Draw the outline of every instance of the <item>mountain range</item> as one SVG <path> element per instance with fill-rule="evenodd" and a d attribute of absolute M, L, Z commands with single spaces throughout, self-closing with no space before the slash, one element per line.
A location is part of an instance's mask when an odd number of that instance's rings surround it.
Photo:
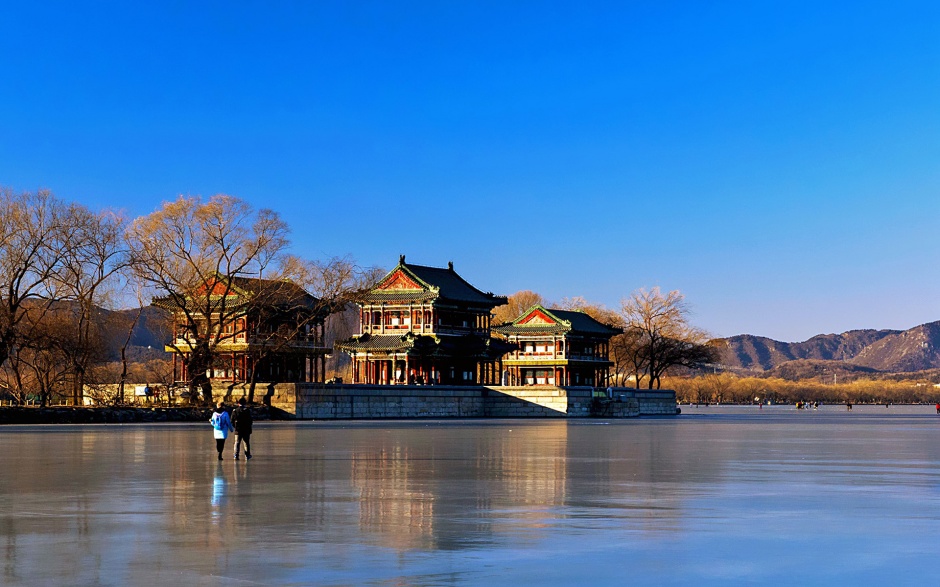
<path fill-rule="evenodd" d="M 837 362 L 840 370 L 860 372 L 909 373 L 940 368 L 940 321 L 917 326 L 908 330 L 854 330 L 839 334 L 825 334 L 815 336 L 806 341 L 790 343 L 752 335 L 739 335 L 721 340 L 726 346 L 723 353 L 722 366 L 735 370 L 758 372 L 777 371 L 798 371 L 805 376 L 807 370 L 824 372 L 834 366 L 823 363 Z M 800 361 L 799 366 L 791 363 L 795 361 Z"/>

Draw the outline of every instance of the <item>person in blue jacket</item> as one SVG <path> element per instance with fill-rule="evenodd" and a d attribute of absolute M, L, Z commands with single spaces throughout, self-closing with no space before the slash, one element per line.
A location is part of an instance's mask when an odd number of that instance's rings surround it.
<path fill-rule="evenodd" d="M 209 421 L 213 428 L 213 434 L 216 441 L 216 446 L 218 453 L 218 460 L 223 460 L 223 454 L 225 441 L 229 433 L 234 431 L 231 420 L 228 413 L 224 408 L 224 401 L 219 401 Z"/>

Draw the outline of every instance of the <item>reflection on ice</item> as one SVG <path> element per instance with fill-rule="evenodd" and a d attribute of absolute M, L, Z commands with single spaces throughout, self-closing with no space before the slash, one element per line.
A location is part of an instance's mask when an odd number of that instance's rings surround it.
<path fill-rule="evenodd" d="M 213 485 L 211 505 L 215 508 L 218 508 L 223 504 L 223 500 L 225 493 L 225 482 L 221 462 L 217 468 L 215 476 L 213 480 Z M 213 511 L 213 517 L 218 517 L 218 509 Z"/>
<path fill-rule="evenodd" d="M 217 461 L 212 438 L 201 425 L 0 427 L 0 539 L 4 554 L 1 584 L 126 584 L 258 582 L 264 584 L 571 584 L 589 575 L 596 584 L 621 584 L 626 576 L 637 584 L 832 583 L 875 584 L 927 577 L 940 535 L 940 419 L 930 411 L 793 411 L 783 407 L 757 409 L 685 408 L 683 417 L 627 421 L 483 421 L 260 424 L 253 461 Z"/>

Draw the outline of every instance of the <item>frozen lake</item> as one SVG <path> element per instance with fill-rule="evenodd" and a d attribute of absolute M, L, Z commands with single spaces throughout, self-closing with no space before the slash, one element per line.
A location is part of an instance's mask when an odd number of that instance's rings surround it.
<path fill-rule="evenodd" d="M 225 462 L 217 462 L 209 425 L 0 426 L 0 585 L 575 585 L 726 585 L 730 584 L 851 585 L 936 585 L 940 534 L 940 418 L 932 406 L 824 407 L 818 409 L 683 406 L 682 417 L 610 421 L 501 420 L 257 423 L 252 462 L 232 461 L 229 439 Z"/>

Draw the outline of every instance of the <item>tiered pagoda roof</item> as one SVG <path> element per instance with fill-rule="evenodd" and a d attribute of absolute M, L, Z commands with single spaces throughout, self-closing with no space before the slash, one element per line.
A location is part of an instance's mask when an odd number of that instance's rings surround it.
<path fill-rule="evenodd" d="M 403 303 L 434 300 L 445 303 L 451 302 L 455 304 L 488 307 L 492 308 L 507 303 L 507 298 L 479 290 L 467 282 L 454 271 L 453 264 L 449 263 L 447 268 L 439 268 L 405 263 L 405 258 L 402 254 L 398 265 L 393 269 L 374 287 L 360 298 L 363 303 Z"/>
<path fill-rule="evenodd" d="M 226 306 L 234 308 L 251 300 L 258 304 L 271 308 L 320 310 L 327 312 L 332 310 L 324 307 L 321 301 L 292 281 L 285 279 L 276 280 L 235 276 L 230 278 L 217 273 L 215 276 L 207 278 L 199 287 L 196 296 L 185 296 L 187 300 L 195 297 L 205 299 L 205 294 L 209 291 L 209 298 L 213 300 L 226 296 Z M 176 301 L 171 295 L 153 298 L 153 305 L 172 310 L 178 309 Z"/>
<path fill-rule="evenodd" d="M 600 322 L 584 312 L 566 310 L 548 309 L 537 303 L 524 312 L 515 321 L 494 327 L 493 331 L 506 336 L 512 335 L 541 334 L 556 334 L 560 335 L 575 334 L 610 337 L 622 333 L 622 329 Z"/>

